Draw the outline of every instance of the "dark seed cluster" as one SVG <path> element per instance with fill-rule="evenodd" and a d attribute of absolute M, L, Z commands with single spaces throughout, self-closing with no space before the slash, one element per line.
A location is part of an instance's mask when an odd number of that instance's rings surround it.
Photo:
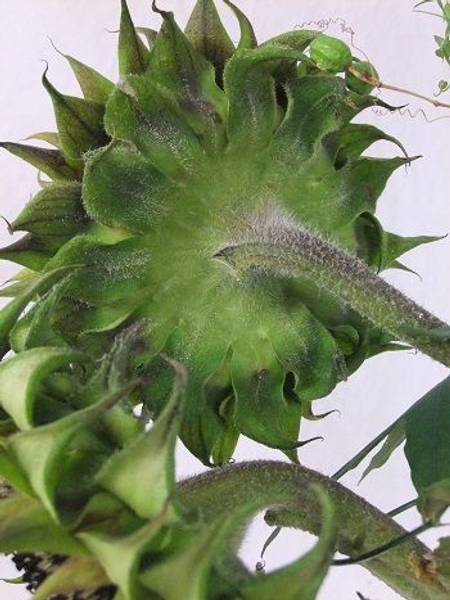
<path fill-rule="evenodd" d="M 67 595 L 60 594 L 56 595 L 52 595 L 48 600 L 112 600 L 117 592 L 117 587 L 113 585 L 108 585 L 95 588 L 92 588 L 80 591 L 75 591 Z"/>
<path fill-rule="evenodd" d="M 52 554 L 41 552 L 34 553 L 17 553 L 13 555 L 12 559 L 16 567 L 20 571 L 24 571 L 22 577 L 28 591 L 33 592 L 39 587 L 46 578 L 56 571 L 58 567 L 64 563 L 69 557 L 62 555 Z M 48 600 L 112 600 L 117 590 L 117 586 L 112 585 L 98 587 L 81 590 L 76 590 L 67 595 L 63 594 L 55 594 L 49 597 Z"/>
<path fill-rule="evenodd" d="M 23 576 L 23 581 L 27 583 L 26 589 L 32 592 L 68 558 L 67 556 L 50 554 L 41 552 L 35 553 L 15 553 L 12 559 L 16 567 L 20 571 L 24 571 Z"/>

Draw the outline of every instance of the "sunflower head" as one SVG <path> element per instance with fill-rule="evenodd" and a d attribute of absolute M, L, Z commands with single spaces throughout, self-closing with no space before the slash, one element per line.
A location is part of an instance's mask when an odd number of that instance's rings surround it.
<path fill-rule="evenodd" d="M 344 76 L 352 64 L 351 52 L 343 43 L 313 31 L 295 30 L 258 44 L 252 25 L 237 7 L 225 0 L 240 24 L 240 39 L 236 47 L 224 28 L 212 0 L 198 0 L 184 32 L 177 26 L 172 13 L 152 7 L 162 20 L 160 31 L 136 29 L 123 0 L 119 42 L 119 81 L 116 86 L 92 69 L 67 57 L 84 93 L 80 99 L 62 94 L 49 81 L 46 69 L 42 80 L 54 106 L 58 134 L 45 136 L 53 149 L 3 142 L 3 147 L 33 164 L 51 179 L 12 223 L 11 230 L 26 232 L 19 241 L 0 251 L 4 258 L 18 262 L 26 268 L 5 294 L 16 296 L 1 318 L 3 348 L 21 352 L 38 347 L 72 347 L 98 359 L 118 332 L 136 322 L 144 323 L 148 347 L 137 369 L 147 382 L 139 397 L 151 414 L 160 415 L 169 398 L 173 374 L 164 355 L 183 363 L 188 373 L 181 437 L 187 447 L 205 463 L 224 463 L 230 458 L 240 433 L 295 457 L 301 416 L 311 416 L 311 402 L 328 394 L 368 357 L 390 347 L 391 339 L 326 290 L 310 275 L 294 280 L 261 268 L 239 277 L 216 258 L 229 244 L 282 215 L 318 237 L 329 239 L 377 270 L 396 265 L 396 257 L 419 242 L 386 233 L 374 215 L 377 200 L 392 172 L 409 161 L 398 141 L 374 127 L 351 122 L 363 109 L 381 103 L 355 82 L 355 68 L 348 87 Z M 362 154 L 377 140 L 391 141 L 404 155 L 393 158 L 374 158 Z M 38 302 L 22 317 L 23 308 L 38 295 Z"/>

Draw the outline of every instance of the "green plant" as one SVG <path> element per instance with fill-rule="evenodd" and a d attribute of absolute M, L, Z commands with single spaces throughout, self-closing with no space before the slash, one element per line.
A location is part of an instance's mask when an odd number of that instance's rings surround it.
<path fill-rule="evenodd" d="M 379 461 L 404 440 L 425 529 L 438 523 L 448 501 L 449 465 L 445 435 L 429 438 L 430 427 L 447 428 L 448 380 L 434 389 L 331 479 L 300 465 L 297 453 L 300 421 L 314 416 L 313 405 L 376 353 L 413 346 L 449 367 L 450 363 L 449 327 L 379 278 L 379 270 L 402 267 L 399 256 L 434 237 L 407 238 L 385 231 L 375 215 L 376 202 L 393 170 L 412 162 L 400 142 L 375 127 L 352 122 L 363 109 L 378 105 L 395 110 L 370 92 L 379 79 L 373 67 L 353 58 L 345 43 L 309 30 L 289 31 L 259 45 L 246 16 L 228 0 L 241 29 L 237 49 L 224 29 L 212 0 L 199 0 L 183 34 L 171 13 L 152 7 L 162 20 L 161 30 L 136 29 L 124 0 L 119 35 L 120 82 L 115 85 L 87 66 L 67 56 L 84 94 L 82 99 L 64 95 L 51 84 L 45 68 L 43 83 L 53 103 L 58 133 L 41 135 L 53 149 L 3 141 L 2 147 L 34 165 L 51 179 L 10 225 L 11 231 L 24 231 L 24 238 L 0 251 L 0 255 L 25 267 L 3 294 L 14 298 L 0 314 L 1 348 L 6 356 L 0 367 L 2 499 L 0 503 L 0 549 L 14 554 L 37 598 L 110 598 L 132 600 L 314 599 L 337 550 L 359 561 L 407 598 L 447 598 L 449 591 L 445 538 L 433 555 L 415 536 L 335 481 L 386 438 Z M 257 511 L 269 507 L 265 520 L 277 526 L 295 526 L 320 536 L 315 548 L 292 565 L 263 576 L 249 572 L 236 555 L 246 524 Z M 240 433 L 286 454 L 293 464 L 267 461 L 229 465 Z M 174 446 L 178 436 L 195 456 L 213 469 L 177 484 L 174 477 Z M 401 156 L 385 159 L 362 154 L 376 141 L 392 142 Z"/>

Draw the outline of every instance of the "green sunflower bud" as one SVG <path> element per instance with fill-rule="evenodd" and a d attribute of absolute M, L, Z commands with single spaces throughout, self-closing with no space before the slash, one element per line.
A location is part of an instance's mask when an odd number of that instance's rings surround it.
<path fill-rule="evenodd" d="M 344 71 L 352 61 L 351 49 L 342 40 L 326 35 L 322 35 L 317 37 L 311 42 L 310 49 L 310 56 L 312 60 L 318 68 L 331 73 L 336 73 Z"/>
<path fill-rule="evenodd" d="M 354 92 L 361 94 L 369 94 L 379 82 L 379 77 L 377 72 L 371 63 L 364 61 L 355 62 L 346 70 L 345 79 L 348 88 Z"/>
<path fill-rule="evenodd" d="M 206 464 L 229 461 L 240 432 L 295 459 L 301 415 L 312 415 L 310 403 L 328 394 L 368 357 L 389 348 L 394 336 L 369 319 L 330 286 L 320 285 L 320 273 L 297 274 L 261 267 L 244 276 L 217 259 L 218 253 L 249 234 L 257 238 L 263 222 L 287 213 L 295 225 L 319 240 L 326 239 L 375 270 L 398 265 L 397 256 L 426 238 L 403 239 L 385 232 L 374 216 L 377 200 L 394 170 L 410 162 L 398 141 L 374 127 L 350 122 L 360 112 L 376 102 L 363 90 L 351 91 L 335 73 L 349 68 L 352 53 L 342 41 L 310 31 L 289 31 L 259 45 L 251 25 L 241 11 L 227 2 L 239 21 L 241 40 L 235 49 L 211 0 L 199 0 L 183 33 L 171 13 L 154 8 L 163 20 L 159 34 L 150 33 L 146 45 L 123 0 L 119 42 L 120 83 L 116 87 L 94 70 L 68 57 L 85 97 L 67 97 L 55 89 L 44 72 L 43 83 L 54 105 L 58 133 L 56 150 L 46 152 L 5 142 L 1 146 L 44 170 L 54 181 L 36 196 L 13 223 L 14 230 L 27 232 L 23 239 L 0 251 L 0 255 L 28 267 L 27 278 L 9 288 L 15 298 L 0 316 L 2 350 L 29 351 L 42 346 L 73 348 L 97 360 L 108 350 L 117 333 L 138 321 L 144 323 L 148 348 L 139 369 L 146 381 L 141 393 L 146 412 L 156 417 L 163 414 L 171 396 L 172 369 L 161 353 L 184 365 L 187 374 L 180 436 L 187 447 Z M 404 155 L 393 158 L 375 158 L 361 155 L 378 139 L 396 143 Z M 38 293 L 39 300 L 24 316 L 19 316 Z M 311 60 L 326 73 L 311 69 Z"/>

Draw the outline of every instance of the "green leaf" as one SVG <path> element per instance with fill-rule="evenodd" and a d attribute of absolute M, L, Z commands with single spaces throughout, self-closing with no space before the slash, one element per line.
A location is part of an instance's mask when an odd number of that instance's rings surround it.
<path fill-rule="evenodd" d="M 255 48 L 257 45 L 257 41 L 256 36 L 251 23 L 244 13 L 229 0 L 224 0 L 225 4 L 230 7 L 238 21 L 240 29 L 240 40 L 238 46 L 238 50 Z"/>
<path fill-rule="evenodd" d="M 158 32 L 155 30 L 150 28 L 144 27 L 135 27 L 136 32 L 139 34 L 146 40 L 148 48 L 151 49 L 153 45 L 156 38 Z"/>
<path fill-rule="evenodd" d="M 4 284 L 8 283 L 9 285 L 0 289 L 0 297 L 15 297 L 21 294 L 26 291 L 32 282 L 37 282 L 40 275 L 34 271 L 27 269 L 23 269 L 17 273 Z"/>
<path fill-rule="evenodd" d="M 52 270 L 40 276 L 36 281 L 32 280 L 31 284 L 23 293 L 8 304 L 0 311 L 0 356 L 2 356 L 10 349 L 9 334 L 22 312 L 38 293 L 44 293 L 47 289 L 53 285 L 69 272 L 75 268 L 79 268 L 79 264 L 78 266 L 63 267 Z"/>
<path fill-rule="evenodd" d="M 146 77 L 147 81 L 165 89 L 177 102 L 179 115 L 195 132 L 201 143 L 211 151 L 218 148 L 223 148 L 225 141 L 223 123 L 226 119 L 228 106 L 226 97 L 216 83 L 216 75 L 213 65 L 205 59 L 203 55 L 194 48 L 175 21 L 172 13 L 158 10 L 164 20 L 160 31 L 153 45 Z"/>
<path fill-rule="evenodd" d="M 268 574 L 253 577 L 251 581 L 243 585 L 242 593 L 244 600 L 272 600 L 276 598 L 283 598 L 283 600 L 314 600 L 323 581 L 328 572 L 335 550 L 337 535 L 337 525 L 333 506 L 325 491 L 318 486 L 314 486 L 314 490 L 319 498 L 322 509 L 323 524 L 319 540 L 312 550 L 295 562 Z"/>
<path fill-rule="evenodd" d="M 84 355 L 73 351 L 62 352 L 60 348 L 34 348 L 8 359 L 0 364 L 0 405 L 13 419 L 19 429 L 28 430 L 34 428 L 34 414 L 36 397 L 42 381 L 49 374 L 65 365 L 85 360 Z"/>
<path fill-rule="evenodd" d="M 207 596 L 207 587 L 213 574 L 216 560 L 220 571 L 221 560 L 229 549 L 229 543 L 242 528 L 252 514 L 256 512 L 254 498 L 249 498 L 243 508 L 238 508 L 224 517 L 220 516 L 206 523 L 201 519 L 189 528 L 181 529 L 176 531 L 172 546 L 163 559 L 143 569 L 138 578 L 149 591 L 156 592 L 158 598 L 193 600 L 204 600 Z M 216 593 L 216 585 L 212 591 Z"/>
<path fill-rule="evenodd" d="M 138 579 L 138 572 L 143 556 L 154 544 L 156 538 L 165 524 L 165 515 L 163 514 L 156 519 L 150 521 L 133 533 L 126 536 L 115 536 L 105 533 L 93 531 L 83 531 L 76 535 L 97 559 L 103 567 L 109 578 L 119 589 L 125 600 L 134 600 L 145 597 L 142 593 L 142 586 Z"/>
<path fill-rule="evenodd" d="M 25 496 L 17 493 L 9 498 L 3 499 L 0 503 L 0 550 L 5 553 L 14 552 L 48 552 L 56 554 L 67 554 L 80 555 L 87 554 L 86 547 L 63 528 L 55 522 L 39 501 L 29 496 Z"/>
<path fill-rule="evenodd" d="M 108 138 L 104 130 L 103 122 L 104 114 L 104 105 L 74 97 L 61 94 L 47 79 L 47 68 L 44 73 L 42 79 L 43 84 L 50 96 L 53 104 L 58 130 L 59 137 L 64 155 L 71 166 L 79 168 L 82 155 L 86 152 L 100 146 L 108 144 Z"/>
<path fill-rule="evenodd" d="M 277 45 L 286 47 L 296 51 L 303 52 L 308 46 L 319 34 L 319 32 L 305 29 L 295 30 L 282 33 L 262 43 L 261 46 L 273 46 Z"/>
<path fill-rule="evenodd" d="M 408 435 L 411 430 L 411 421 L 414 426 L 413 441 L 414 439 L 413 449 L 415 469 L 423 459 L 424 463 L 420 468 L 420 477 L 425 476 L 425 486 L 431 483 L 426 481 L 427 457 L 427 451 L 434 446 L 434 440 L 430 438 L 428 447 L 424 444 L 426 435 L 420 436 L 420 420 L 423 409 L 426 413 L 430 413 L 435 397 L 439 399 L 441 384 L 444 389 L 450 385 L 446 379 L 416 402 L 387 428 L 377 436 L 333 475 L 333 479 L 338 480 L 344 475 L 357 467 L 381 442 L 385 443 L 372 460 L 374 464 L 369 466 L 364 473 L 363 478 L 374 468 L 384 465 L 390 455 L 406 437 L 408 447 Z M 423 457 L 418 451 L 422 448 L 426 449 Z M 428 459 L 432 460 L 432 456 L 428 453 Z"/>
<path fill-rule="evenodd" d="M 273 448 L 278 448 L 295 456 L 294 449 L 300 444 L 297 440 L 301 410 L 301 405 L 299 401 L 286 400 L 284 394 L 285 370 L 275 355 L 268 339 L 262 338 L 256 341 L 247 340 L 239 344 L 235 344 L 231 364 L 232 381 L 236 397 L 235 420 L 237 428 L 245 435 L 261 443 Z"/>
<path fill-rule="evenodd" d="M 450 437 L 448 433 L 450 426 L 450 377 L 444 380 L 427 393 L 406 415 L 406 437 L 405 454 L 410 465 L 412 481 L 419 493 L 423 489 L 450 477 Z"/>
<path fill-rule="evenodd" d="M 177 190 L 173 182 L 156 168 L 130 145 L 117 144 L 111 145 L 92 154 L 87 161 L 83 183 L 83 197 L 84 205 L 90 216 L 96 221 L 108 226 L 142 234 L 153 229 L 157 221 L 164 212 L 168 197 L 176 198 Z"/>
<path fill-rule="evenodd" d="M 404 417 L 406 413 L 402 415 L 386 429 L 379 434 L 335 473 L 332 477 L 333 479 L 338 480 L 344 476 L 344 475 L 358 467 L 363 460 L 381 443 L 385 441 L 390 434 L 397 428 L 404 430 Z M 393 433 L 394 439 L 397 434 Z"/>
<path fill-rule="evenodd" d="M 7 444 L 8 446 L 8 438 L 5 437 L 4 439 L 0 439 L 0 475 L 3 480 L 8 482 L 15 490 L 23 493 L 29 496 L 33 496 L 33 491 L 27 478 L 17 463 L 8 451 Z M 11 434 L 18 430 L 14 426 L 13 431 L 7 432 Z"/>
<path fill-rule="evenodd" d="M 389 178 L 395 170 L 404 165 L 409 164 L 410 160 L 398 157 L 385 159 L 379 158 L 364 157 L 350 162 L 328 179 L 323 180 L 324 190 L 326 185 L 329 206 L 331 206 L 330 197 L 337 217 L 342 225 L 352 221 L 363 212 L 374 212 L 378 198 L 384 189 Z M 371 182 L 370 189 L 367 185 L 367 180 Z"/>
<path fill-rule="evenodd" d="M 404 442 L 406 436 L 405 429 L 405 422 L 403 419 L 396 422 L 396 424 L 389 432 L 386 437 L 382 446 L 372 458 L 369 464 L 364 471 L 359 481 L 361 482 L 368 474 L 374 470 L 382 467 L 386 463 L 398 446 Z"/>
<path fill-rule="evenodd" d="M 97 560 L 90 556 L 71 556 L 54 572 L 47 576 L 44 580 L 38 587 L 33 594 L 33 600 L 46 600 L 52 597 L 70 597 L 74 592 L 78 594 L 85 590 L 90 590 L 110 585 L 110 582 Z"/>
<path fill-rule="evenodd" d="M 286 47 L 275 46 L 262 46 L 253 50 L 238 50 L 228 62 L 225 68 L 224 77 L 224 88 L 229 100 L 228 138 L 231 145 L 242 148 L 247 152 L 250 148 L 258 150 L 266 148 L 272 139 L 273 134 L 279 123 L 279 115 L 275 92 L 275 84 L 272 73 L 281 64 L 294 62 L 302 57 L 302 53 Z"/>
<path fill-rule="evenodd" d="M 121 14 L 118 51 L 119 67 L 119 71 L 121 75 L 138 74 L 145 72 L 150 54 L 148 49 L 140 38 L 133 23 L 127 4 L 126 0 L 121 0 Z"/>
<path fill-rule="evenodd" d="M 67 279 L 55 284 L 50 291 L 35 304 L 15 325 L 11 331 L 10 337 L 11 347 L 15 353 L 39 346 L 47 346 L 67 348 L 68 344 L 54 328 L 55 312 L 62 295 L 67 286 Z"/>
<path fill-rule="evenodd" d="M 235 405 L 234 397 L 230 397 L 222 401 L 219 410 L 219 415 L 225 422 L 225 426 L 222 432 L 218 435 L 211 452 L 211 460 L 214 465 L 218 466 L 226 464 L 229 462 L 233 454 L 237 444 L 239 436 L 239 432 L 234 421 Z"/>
<path fill-rule="evenodd" d="M 133 389 L 137 383 L 132 381 L 117 392 L 101 394 L 95 404 L 62 417 L 48 424 L 28 429 L 10 437 L 8 441 L 8 450 L 14 457 L 21 469 L 26 474 L 35 494 L 40 498 L 43 504 L 56 521 L 71 520 L 78 515 L 74 511 L 79 503 L 87 500 L 91 494 L 94 484 L 91 471 L 101 459 L 101 445 L 95 437 L 89 438 L 88 426 L 97 424 L 100 415 Z M 63 499 L 58 503 L 57 490 L 68 471 L 70 503 Z M 89 479 L 87 491 L 82 480 L 87 474 Z M 85 460 L 91 454 L 91 463 L 88 470 Z M 78 486 L 73 485 L 74 474 L 76 474 Z M 51 357 L 54 363 L 56 358 Z"/>
<path fill-rule="evenodd" d="M 195 50 L 203 55 L 209 62 L 213 64 L 216 70 L 216 80 L 221 84 L 223 71 L 226 63 L 233 54 L 235 50 L 234 46 L 228 34 L 221 21 L 213 0 L 197 0 L 196 4 L 191 14 L 185 29 L 185 35 Z"/>
<path fill-rule="evenodd" d="M 61 146 L 59 138 L 58 133 L 54 132 L 38 132 L 27 137 L 26 140 L 33 139 L 43 141 L 59 149 L 61 148 Z"/>
<path fill-rule="evenodd" d="M 106 104 L 107 100 L 114 89 L 114 83 L 109 80 L 90 66 L 86 65 L 69 55 L 63 55 L 69 63 L 81 88 L 85 100 L 99 104 Z"/>
<path fill-rule="evenodd" d="M 104 465 L 96 479 L 99 484 L 112 493 L 135 511 L 137 515 L 143 518 L 153 518 L 160 514 L 166 507 L 173 493 L 175 485 L 174 462 L 174 450 L 181 418 L 181 412 L 180 405 L 185 386 L 186 374 L 181 364 L 170 361 L 175 370 L 175 381 L 171 396 L 164 410 L 159 416 L 151 429 L 121 451 L 113 455 Z"/>
<path fill-rule="evenodd" d="M 356 247 L 357 255 L 378 271 L 388 268 L 396 268 L 409 271 L 410 270 L 396 259 L 403 254 L 423 244 L 439 241 L 443 237 L 433 236 L 417 236 L 409 237 L 401 236 L 385 231 L 376 217 L 371 212 L 363 212 L 357 218 L 354 223 L 354 228 L 356 240 Z"/>
<path fill-rule="evenodd" d="M 54 246 L 58 248 L 71 238 L 80 233 L 85 229 L 89 221 L 82 204 L 81 193 L 81 184 L 76 182 L 68 183 L 55 183 L 46 187 L 35 195 L 33 199 L 28 203 L 11 225 L 12 232 L 26 231 L 40 238 L 53 242 Z"/>
<path fill-rule="evenodd" d="M 180 113 L 180 108 L 174 95 L 141 76 L 130 76 L 120 84 L 107 103 L 105 119 L 106 129 L 113 138 L 132 142 L 154 167 L 170 177 L 179 178 L 194 164 L 198 164 L 200 157 L 203 153 L 198 138 Z"/>
<path fill-rule="evenodd" d="M 424 520 L 432 522 L 434 524 L 438 524 L 441 516 L 450 505 L 450 478 L 445 478 L 427 487 L 420 490 L 417 506 Z"/>
<path fill-rule="evenodd" d="M 65 294 L 77 301 L 100 307 L 122 301 L 138 304 L 144 299 L 138 293 L 143 293 L 148 284 L 145 277 L 151 257 L 145 238 L 139 237 L 129 238 L 113 244 L 99 244 L 95 236 L 83 235 L 75 238 L 66 244 L 48 265 L 48 270 L 64 265 L 85 265 L 82 269 L 77 269 L 68 277 L 68 284 Z"/>
<path fill-rule="evenodd" d="M 395 259 L 407 252 L 421 245 L 431 243 L 442 239 L 446 236 L 411 236 L 413 237 L 400 236 L 386 231 L 386 239 L 383 263 L 386 267 L 394 265 Z"/>
<path fill-rule="evenodd" d="M 76 173 L 66 162 L 61 151 L 57 149 L 50 149 L 9 142 L 0 142 L 0 146 L 14 155 L 31 164 L 54 180 L 75 180 L 78 178 Z"/>
<path fill-rule="evenodd" d="M 54 254 L 56 250 L 52 241 L 47 240 L 31 234 L 25 234 L 20 240 L 0 249 L 0 258 L 11 261 L 36 271 L 40 271 L 44 268 L 48 261 Z"/>
<path fill-rule="evenodd" d="M 288 158 L 289 162 L 305 160 L 321 149 L 324 138 L 339 129 L 357 113 L 357 105 L 352 109 L 344 82 L 339 78 L 332 76 L 315 77 L 311 76 L 305 76 L 289 81 L 286 85 L 286 92 L 288 96 L 288 104 L 285 116 L 275 135 L 274 142 L 274 151 L 278 153 L 285 152 L 289 147 L 291 154 Z"/>
<path fill-rule="evenodd" d="M 327 143 L 331 145 L 335 154 L 335 162 L 338 167 L 342 166 L 350 160 L 357 158 L 368 148 L 374 143 L 378 141 L 388 141 L 398 146 L 406 158 L 408 158 L 407 153 L 402 144 L 395 138 L 389 135 L 372 125 L 349 123 L 337 132 L 331 135 Z"/>

